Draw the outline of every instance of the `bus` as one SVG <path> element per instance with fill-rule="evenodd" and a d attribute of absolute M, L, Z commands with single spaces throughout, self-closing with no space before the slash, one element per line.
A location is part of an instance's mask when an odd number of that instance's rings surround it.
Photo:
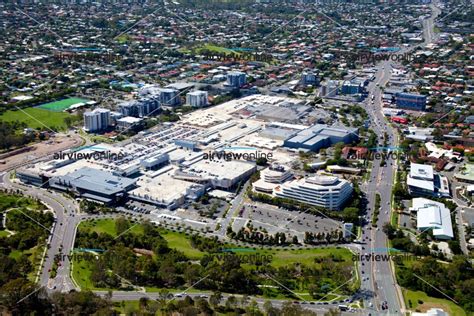
<path fill-rule="evenodd" d="M 342 311 L 346 311 L 350 308 L 346 305 L 338 305 L 339 310 Z"/>

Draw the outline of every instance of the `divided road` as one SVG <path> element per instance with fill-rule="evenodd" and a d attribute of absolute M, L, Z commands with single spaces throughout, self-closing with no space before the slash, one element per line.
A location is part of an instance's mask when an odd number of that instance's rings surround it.
<path fill-rule="evenodd" d="M 68 253 L 73 247 L 75 236 L 75 229 L 80 221 L 79 217 L 76 215 L 79 208 L 77 204 L 74 200 L 68 198 L 57 192 L 52 192 L 35 187 L 29 186 L 14 182 L 10 178 L 10 173 L 5 173 L 2 177 L 1 185 L 7 189 L 16 190 L 20 190 L 23 195 L 38 199 L 50 207 L 51 211 L 54 212 L 56 220 L 53 226 L 50 238 L 50 242 L 43 263 L 39 279 L 39 285 L 49 290 L 53 290 L 67 292 L 75 287 L 69 276 L 70 266 L 68 261 L 64 261 L 64 263 L 57 271 L 57 275 L 54 279 L 50 279 L 51 269 L 52 271 L 55 256 L 60 254 L 62 249 L 63 253 Z"/>
<path fill-rule="evenodd" d="M 388 158 L 385 166 L 381 166 L 381 160 L 374 160 L 370 177 L 362 187 L 367 197 L 368 207 L 361 239 L 365 244 L 361 252 L 376 255 L 387 255 L 387 239 L 381 228 L 383 224 L 390 221 L 390 209 L 391 191 L 395 173 L 396 162 Z M 370 261 L 361 262 L 361 276 L 363 280 L 360 292 L 366 294 L 364 302 L 367 308 L 380 312 L 383 301 L 387 303 L 389 313 L 394 315 L 401 314 L 401 307 L 399 294 L 394 277 L 392 273 L 390 261 Z M 388 146 L 396 146 L 396 135 L 384 116 L 382 110 L 381 92 L 380 88 L 386 85 L 391 75 L 391 62 L 385 61 L 377 65 L 376 79 L 368 87 L 369 96 L 366 109 L 371 119 L 371 127 L 377 135 L 380 146 L 384 143 L 383 137 L 386 132 L 388 136 Z M 380 212 L 377 223 L 378 228 L 371 227 L 371 221 L 375 207 L 376 193 L 380 194 L 381 200 Z M 375 98 L 372 103 L 372 94 Z"/>

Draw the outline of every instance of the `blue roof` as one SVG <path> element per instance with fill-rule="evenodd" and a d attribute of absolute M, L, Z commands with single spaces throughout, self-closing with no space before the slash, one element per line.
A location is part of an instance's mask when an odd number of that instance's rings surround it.
<path fill-rule="evenodd" d="M 78 188 L 107 195 L 113 195 L 124 191 L 134 184 L 137 180 L 118 176 L 106 171 L 85 167 L 72 173 L 59 177 L 62 182 L 66 182 L 67 185 L 73 185 Z"/>

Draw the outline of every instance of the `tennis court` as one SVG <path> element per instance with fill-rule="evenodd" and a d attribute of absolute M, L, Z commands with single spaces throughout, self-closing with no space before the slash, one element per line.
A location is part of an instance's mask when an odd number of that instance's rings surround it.
<path fill-rule="evenodd" d="M 73 105 L 75 105 L 81 103 L 86 103 L 90 101 L 90 100 L 78 98 L 67 98 L 69 99 L 65 99 L 39 105 L 38 108 L 45 109 L 51 111 L 57 112 L 61 112 Z"/>

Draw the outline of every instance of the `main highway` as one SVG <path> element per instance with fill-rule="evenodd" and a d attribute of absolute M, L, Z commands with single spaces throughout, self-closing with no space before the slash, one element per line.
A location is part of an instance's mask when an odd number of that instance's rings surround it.
<path fill-rule="evenodd" d="M 364 244 L 361 250 L 363 254 L 381 255 L 386 257 L 389 253 L 387 236 L 382 230 L 384 224 L 390 222 L 391 216 L 391 193 L 395 178 L 398 162 L 389 155 L 382 167 L 381 160 L 374 159 L 370 177 L 367 182 L 362 185 L 362 189 L 366 193 L 367 203 L 367 212 L 362 230 L 361 240 Z M 364 306 L 369 309 L 373 309 L 375 314 L 403 315 L 405 308 L 401 289 L 397 284 L 391 259 L 378 261 L 368 260 L 361 263 L 360 269 L 362 279 L 361 292 L 364 297 Z M 377 66 L 376 78 L 368 87 L 369 98 L 366 103 L 366 110 L 370 117 L 370 124 L 378 138 L 379 146 L 396 147 L 398 143 L 398 136 L 396 130 L 389 124 L 382 111 L 383 106 L 381 88 L 385 86 L 390 79 L 393 67 L 397 67 L 394 62 L 388 61 L 381 61 Z M 435 40 L 434 26 L 434 20 L 441 12 L 434 2 L 430 7 L 432 11 L 431 16 L 423 21 L 424 46 L 429 44 Z M 380 195 L 380 207 L 376 227 L 372 227 L 371 221 L 375 208 L 376 193 Z M 413 46 L 402 50 L 402 52 L 410 52 L 418 46 Z M 375 151 L 384 151 L 386 148 L 380 148 Z M 382 305 L 386 305 L 386 309 L 382 309 Z"/>
<path fill-rule="evenodd" d="M 382 230 L 383 224 L 390 221 L 391 206 L 391 192 L 397 163 L 389 157 L 385 166 L 381 166 L 381 161 L 374 158 L 370 178 L 362 186 L 362 190 L 366 193 L 367 203 L 367 212 L 362 230 L 361 238 L 363 243 L 362 254 L 387 255 L 387 239 Z M 376 261 L 369 260 L 361 262 L 362 292 L 365 296 L 365 306 L 380 312 L 382 304 L 386 301 L 388 314 L 401 314 L 402 307 L 400 294 L 393 275 L 390 261 Z M 392 64 L 388 60 L 377 65 L 376 79 L 368 86 L 369 98 L 366 110 L 371 117 L 371 127 L 377 135 L 380 148 L 384 143 L 384 135 L 388 135 L 387 146 L 392 147 L 396 146 L 396 133 L 382 113 L 381 88 L 390 80 Z M 378 216 L 377 227 L 372 227 L 371 221 L 375 208 L 376 193 L 381 197 L 380 212 Z M 380 149 L 374 151 L 383 151 L 384 147 Z"/>

